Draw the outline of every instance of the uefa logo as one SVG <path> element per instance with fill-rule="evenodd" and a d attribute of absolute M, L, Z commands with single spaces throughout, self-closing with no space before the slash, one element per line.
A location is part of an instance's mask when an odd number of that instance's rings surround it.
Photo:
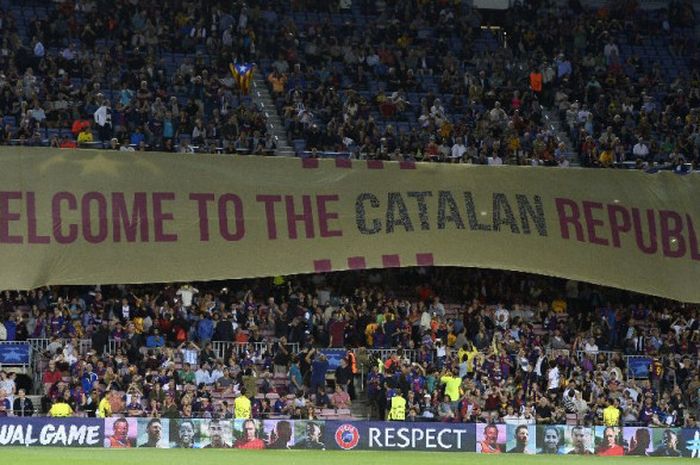
<path fill-rule="evenodd" d="M 337 444 L 341 449 L 348 450 L 355 448 L 359 442 L 360 437 L 359 432 L 357 428 L 351 424 L 343 424 L 337 428 L 335 435 L 335 440 Z"/>

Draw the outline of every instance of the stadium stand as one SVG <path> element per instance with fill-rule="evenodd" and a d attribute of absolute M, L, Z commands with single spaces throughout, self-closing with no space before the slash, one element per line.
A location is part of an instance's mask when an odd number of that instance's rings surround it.
<path fill-rule="evenodd" d="M 224 153 L 274 153 L 289 145 L 296 155 L 506 164 L 660 167 L 686 172 L 696 166 L 698 155 L 698 52 L 694 38 L 695 13 L 690 2 L 674 1 L 662 10 L 644 11 L 633 2 L 612 2 L 610 7 L 584 9 L 579 2 L 523 1 L 496 18 L 487 18 L 464 2 L 375 2 L 284 3 L 202 2 L 197 16 L 177 2 L 110 3 L 109 14 L 101 14 L 106 2 L 7 2 L 3 3 L 3 21 L 2 140 L 3 144 Z M 231 63 L 256 63 L 256 91 L 242 96 L 227 67 Z M 272 102 L 277 112 L 262 102 Z"/>
<path fill-rule="evenodd" d="M 698 316 L 696 307 L 578 283 L 507 272 L 411 269 L 399 272 L 382 271 L 242 282 L 152 286 L 46 289 L 25 293 L 5 292 L 2 297 L 3 323 L 0 334 L 10 341 L 29 341 L 37 348 L 36 409 L 45 413 L 54 398 L 65 397 L 78 415 L 95 416 L 100 400 L 107 394 L 112 412 L 140 416 L 232 417 L 235 399 L 244 390 L 251 399 L 254 418 L 384 418 L 392 396 L 399 390 L 407 401 L 407 411 L 424 421 L 509 422 L 601 424 L 607 402 L 619 407 L 622 425 L 683 426 L 698 410 Z M 30 387 L 3 375 L 2 395 Z"/>
<path fill-rule="evenodd" d="M 1 1 L 0 144 L 194 153 L 273 154 L 288 143 L 296 156 L 465 163 L 670 169 L 682 173 L 695 169 L 700 159 L 700 60 L 692 2 L 674 0 L 663 10 L 645 11 L 629 0 L 590 10 L 576 2 L 524 1 L 495 20 L 459 1 L 201 2 L 159 1 Z M 419 268 L 402 271 L 353 273 L 224 283 L 43 289 L 27 292 L 6 291 L 0 300 L 0 341 L 29 341 L 37 354 L 24 380 L 12 368 L 0 372 L 0 416 L 12 414 L 20 386 L 31 392 L 36 413 L 45 414 L 56 399 L 65 399 L 77 415 L 95 416 L 105 412 L 138 416 L 232 418 L 237 398 L 251 397 L 254 418 L 333 419 L 355 417 L 385 419 L 393 396 L 401 391 L 411 420 L 456 422 L 535 422 L 539 424 L 604 424 L 614 409 L 623 425 L 685 426 L 693 424 L 700 407 L 698 307 L 579 283 L 506 272 Z M 229 72 L 229 63 L 256 63 L 256 92 L 245 96 Z M 267 92 L 275 109 L 259 106 Z"/>

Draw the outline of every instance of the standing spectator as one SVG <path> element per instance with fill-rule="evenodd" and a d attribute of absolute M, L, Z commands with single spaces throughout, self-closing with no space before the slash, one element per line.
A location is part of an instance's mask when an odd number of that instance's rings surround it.
<path fill-rule="evenodd" d="M 316 393 L 320 387 L 325 387 L 326 379 L 326 374 L 328 370 L 329 364 L 325 355 L 321 353 L 318 353 L 318 357 L 311 363 L 311 392 Z M 313 356 L 317 352 L 314 348 L 307 356 L 307 362 L 309 362 Z"/>
<path fill-rule="evenodd" d="M 112 137 L 112 112 L 110 103 L 107 99 L 103 100 L 101 105 L 94 113 L 94 120 L 98 130 L 98 136 L 99 140 L 104 142 L 110 140 Z"/>
<path fill-rule="evenodd" d="M 603 422 L 605 426 L 618 426 L 620 422 L 620 410 L 618 406 L 618 399 L 608 399 L 607 403 L 607 407 L 603 411 Z"/>
<path fill-rule="evenodd" d="M 252 413 L 251 402 L 246 393 L 247 391 L 245 387 L 242 387 L 240 391 L 240 395 L 235 399 L 234 404 L 234 417 L 237 419 L 248 419 L 252 418 Z"/>

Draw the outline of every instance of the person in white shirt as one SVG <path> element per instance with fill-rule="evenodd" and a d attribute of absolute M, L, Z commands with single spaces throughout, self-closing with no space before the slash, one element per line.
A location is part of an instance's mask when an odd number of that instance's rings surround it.
<path fill-rule="evenodd" d="M 552 361 L 550 365 L 550 368 L 547 374 L 548 384 L 547 389 L 550 391 L 559 389 L 560 385 L 560 374 L 558 366 L 557 367 L 556 362 Z"/>
<path fill-rule="evenodd" d="M 449 158 L 455 162 L 462 159 L 467 150 L 462 137 L 457 137 L 454 145 L 452 146 L 450 156 Z"/>
<path fill-rule="evenodd" d="M 35 120 L 40 124 L 45 120 L 46 120 L 46 114 L 44 110 L 40 107 L 38 103 L 30 110 L 31 117 Z"/>
<path fill-rule="evenodd" d="M 7 397 L 12 400 L 14 395 L 16 391 L 16 385 L 13 377 L 10 376 L 10 374 L 0 370 L 0 390 L 5 392 Z"/>
<path fill-rule="evenodd" d="M 619 50 L 616 44 L 611 40 L 604 46 L 604 56 L 606 57 L 606 61 L 608 65 L 614 63 L 616 58 L 619 57 Z"/>
<path fill-rule="evenodd" d="M 507 326 L 507 324 L 510 318 L 510 314 L 509 310 L 505 308 L 502 304 L 503 303 L 499 303 L 494 314 L 494 315 L 496 322 L 503 320 Z"/>
<path fill-rule="evenodd" d="M 494 108 L 490 110 L 489 114 L 489 118 L 492 126 L 497 127 L 503 127 L 508 118 L 506 112 L 503 110 L 499 101 L 495 101 Z"/>
<path fill-rule="evenodd" d="M 208 385 L 213 384 L 211 376 L 209 372 L 209 366 L 206 362 L 196 370 L 195 375 L 195 381 L 198 386 L 202 384 Z"/>
<path fill-rule="evenodd" d="M 421 330 L 426 331 L 430 330 L 431 322 L 431 316 L 429 310 L 425 308 L 421 316 L 420 324 Z"/>
<path fill-rule="evenodd" d="M 640 159 L 645 159 L 649 154 L 649 148 L 645 142 L 639 137 L 638 143 L 634 145 L 633 150 L 633 154 L 635 158 Z"/>
<path fill-rule="evenodd" d="M 430 313 L 438 316 L 443 317 L 445 316 L 445 309 L 444 305 L 440 302 L 440 298 L 436 296 L 436 297 L 433 298 L 433 301 L 430 306 Z"/>
<path fill-rule="evenodd" d="M 584 351 L 587 353 L 596 353 L 600 350 L 599 349 L 593 338 L 589 338 L 584 345 Z"/>
<path fill-rule="evenodd" d="M 99 139 L 103 141 L 107 141 L 111 139 L 112 131 L 112 117 L 110 104 L 108 100 L 104 100 L 99 108 L 94 112 L 94 120 L 97 125 Z"/>
<path fill-rule="evenodd" d="M 198 363 L 198 355 L 201 349 L 193 342 L 183 342 L 178 348 L 182 354 L 183 362 L 192 365 L 196 366 Z"/>
<path fill-rule="evenodd" d="M 503 422 L 506 424 L 516 425 L 520 423 L 519 421 L 519 417 L 516 413 L 515 415 L 514 409 L 512 405 L 508 405 L 507 408 L 507 414 L 502 417 Z"/>
<path fill-rule="evenodd" d="M 501 157 L 496 153 L 495 153 L 493 157 L 489 157 L 488 161 L 488 165 L 494 166 L 498 166 L 503 165 L 503 161 Z"/>
<path fill-rule="evenodd" d="M 212 370 L 210 375 L 211 383 L 214 384 L 221 378 L 224 376 L 224 375 L 221 364 L 217 364 Z"/>
<path fill-rule="evenodd" d="M 192 304 L 193 298 L 195 294 L 199 293 L 198 289 L 195 288 L 188 284 L 184 284 L 177 292 L 176 295 L 180 296 L 182 300 L 183 307 L 189 308 Z"/>

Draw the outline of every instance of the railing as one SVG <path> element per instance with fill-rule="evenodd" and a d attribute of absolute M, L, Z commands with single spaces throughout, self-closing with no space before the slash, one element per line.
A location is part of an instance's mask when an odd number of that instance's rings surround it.
<path fill-rule="evenodd" d="M 236 356 L 246 352 L 254 352 L 260 354 L 267 350 L 272 350 L 277 341 L 248 343 L 221 341 L 211 341 L 215 352 L 219 358 L 223 358 L 229 348 L 233 346 L 233 352 Z M 43 352 L 46 351 L 51 342 L 50 338 L 31 338 L 26 341 L 36 350 Z M 81 355 L 85 355 L 92 346 L 92 341 L 89 339 L 79 339 L 77 349 Z M 106 350 L 106 354 L 114 354 L 123 341 L 110 338 Z M 297 343 L 286 343 L 287 349 L 294 354 L 298 353 L 301 346 Z"/>
<path fill-rule="evenodd" d="M 39 351 L 43 353 L 47 350 L 49 345 L 51 344 L 52 340 L 48 338 L 29 338 L 26 342 L 30 344 L 34 350 Z M 92 346 L 92 342 L 91 339 L 78 339 L 78 345 L 75 349 L 77 350 L 80 355 L 86 355 L 88 351 Z M 62 343 L 65 339 L 71 339 L 69 338 L 65 338 L 63 339 L 59 339 Z"/>
<path fill-rule="evenodd" d="M 246 353 L 262 354 L 266 351 L 272 351 L 277 341 L 248 343 L 242 342 L 216 341 L 212 341 L 212 347 L 218 358 L 224 358 L 226 353 L 230 351 L 234 355 L 239 356 Z M 300 345 L 297 343 L 287 343 L 286 346 L 287 350 L 292 354 L 297 354 L 300 350 Z"/>
<path fill-rule="evenodd" d="M 376 357 L 380 357 L 385 360 L 395 354 L 399 354 L 399 349 L 367 349 L 367 353 L 368 352 Z M 418 351 L 415 349 L 401 349 L 401 356 L 408 359 L 412 362 L 418 362 Z"/>

